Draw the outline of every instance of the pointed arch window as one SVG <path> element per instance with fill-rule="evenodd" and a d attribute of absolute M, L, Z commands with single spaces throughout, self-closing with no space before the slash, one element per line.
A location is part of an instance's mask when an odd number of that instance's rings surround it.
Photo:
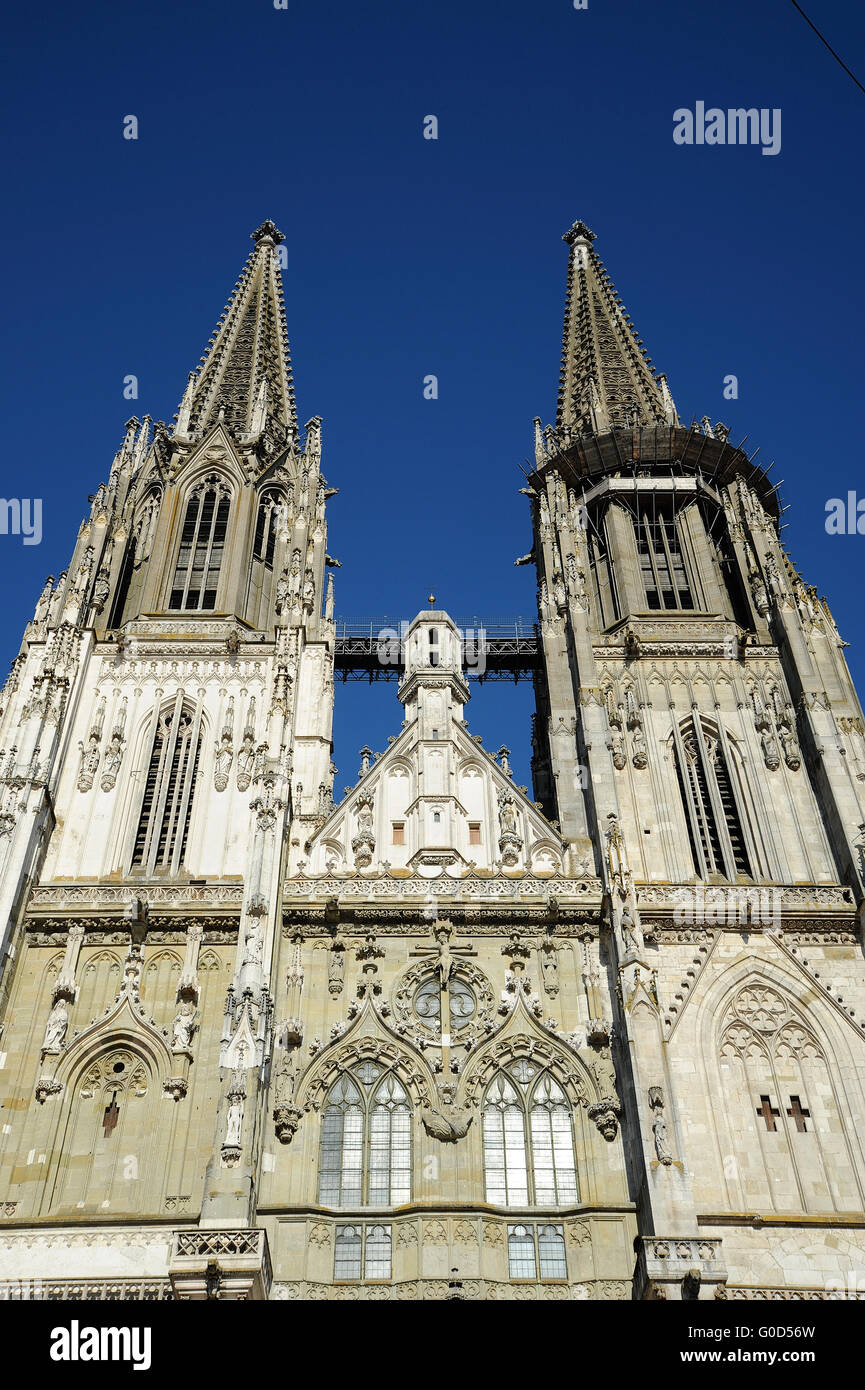
<path fill-rule="evenodd" d="M 680 792 L 683 801 L 694 867 L 698 875 L 705 877 L 714 874 L 733 880 L 739 875 L 752 876 L 752 866 L 740 806 L 721 732 L 701 720 L 692 718 L 676 733 L 676 763 Z"/>
<path fill-rule="evenodd" d="M 279 492 L 269 491 L 261 495 L 258 506 L 252 558 L 272 567 L 277 533 L 283 500 Z"/>
<path fill-rule="evenodd" d="M 230 506 L 230 488 L 213 474 L 194 489 L 187 503 L 169 605 L 169 610 L 208 611 L 215 609 L 219 576 L 224 553 Z"/>
<path fill-rule="evenodd" d="M 858 1119 L 827 1038 L 818 1031 L 819 1014 L 812 1005 L 774 988 L 761 974 L 744 981 L 727 1010 L 720 1039 L 718 1080 L 727 1101 L 718 1125 L 731 1128 L 748 1154 L 747 1200 L 753 1210 L 859 1211 L 863 1201 L 861 1169 L 852 1135 Z M 731 1187 L 739 1180 L 733 1172 L 727 1177 Z M 738 1201 L 745 1202 L 744 1185 Z"/>
<path fill-rule="evenodd" d="M 572 1111 L 564 1092 L 549 1073 L 522 1059 L 513 1068 L 496 1073 L 486 1092 L 483 1114 L 483 1144 L 487 1201 L 502 1206 L 556 1206 L 576 1203 L 578 1192 L 575 1161 Z"/>
<path fill-rule="evenodd" d="M 339 1076 L 328 1094 L 322 1118 L 319 1188 L 319 1202 L 324 1205 L 342 1207 L 368 1205 L 389 1206 L 409 1202 L 411 1195 L 411 1112 L 407 1093 L 396 1075 L 371 1062 L 365 1062 Z"/>
<path fill-rule="evenodd" d="M 178 694 L 174 703 L 157 714 L 134 846 L 131 867 L 151 875 L 157 872 L 178 873 L 184 861 L 201 747 L 201 707 L 194 709 Z"/>

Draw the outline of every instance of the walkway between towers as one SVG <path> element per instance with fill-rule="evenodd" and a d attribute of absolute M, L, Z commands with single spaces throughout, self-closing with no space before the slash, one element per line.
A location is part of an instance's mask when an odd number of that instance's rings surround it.
<path fill-rule="evenodd" d="M 538 625 L 530 618 L 485 618 L 474 616 L 453 619 L 463 636 L 463 673 L 469 679 L 482 682 L 489 680 L 511 680 L 515 682 L 532 679 L 540 664 Z M 335 672 L 344 681 L 399 679 L 403 669 L 402 645 L 410 623 L 402 619 L 385 616 L 373 618 L 336 618 Z"/>

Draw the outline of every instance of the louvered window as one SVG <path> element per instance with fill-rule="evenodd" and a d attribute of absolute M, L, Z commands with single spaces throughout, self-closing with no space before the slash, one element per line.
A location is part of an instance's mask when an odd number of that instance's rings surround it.
<path fill-rule="evenodd" d="M 741 813 L 720 736 L 707 726 L 689 720 L 682 730 L 676 756 L 677 775 L 685 812 L 690 844 L 695 870 L 702 878 L 713 874 L 733 879 L 740 875 L 752 876 L 752 868 L 746 844 Z"/>
<path fill-rule="evenodd" d="M 200 711 L 194 711 L 178 696 L 173 705 L 164 709 L 157 715 L 132 858 L 132 869 L 145 870 L 149 875 L 158 872 L 178 873 L 184 860 L 200 753 L 201 735 Z"/>
<path fill-rule="evenodd" d="M 693 597 L 680 547 L 675 516 L 643 509 L 635 524 L 637 548 L 647 605 L 652 610 L 669 609 L 694 609 Z"/>
<path fill-rule="evenodd" d="M 180 546 L 169 603 L 170 610 L 193 611 L 211 611 L 215 609 L 219 576 L 224 553 L 230 506 L 230 494 L 226 484 L 213 475 L 194 490 L 188 501 L 181 536 Z"/>

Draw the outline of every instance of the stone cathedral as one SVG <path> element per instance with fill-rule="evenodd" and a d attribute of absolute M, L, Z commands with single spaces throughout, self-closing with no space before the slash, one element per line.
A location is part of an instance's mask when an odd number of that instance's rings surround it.
<path fill-rule="evenodd" d="M 683 424 L 581 222 L 571 228 L 557 423 L 535 422 L 535 463 L 527 478 L 538 607 L 531 641 L 468 635 L 433 600 L 396 634 L 353 645 L 336 624 L 319 417 L 298 428 L 283 300 L 279 231 L 265 221 L 197 370 L 190 374 L 173 426 L 131 419 L 107 480 L 93 494 L 67 572 L 46 582 L 3 691 L 0 715 L 0 1295 L 11 1298 L 169 1300 L 645 1300 L 863 1297 L 865 1286 L 865 980 L 861 937 L 865 848 L 865 725 L 834 621 L 780 544 L 777 489 L 719 423 Z M 363 748 L 357 783 L 334 800 L 331 732 L 335 678 L 363 659 L 392 669 L 393 735 L 383 753 Z M 473 679 L 515 663 L 534 681 L 533 790 L 515 785 L 506 748 L 492 754 L 466 723 Z"/>

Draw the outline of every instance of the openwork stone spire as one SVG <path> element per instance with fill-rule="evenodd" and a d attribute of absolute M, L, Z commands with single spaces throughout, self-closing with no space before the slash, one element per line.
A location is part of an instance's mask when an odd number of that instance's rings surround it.
<path fill-rule="evenodd" d="M 278 248 L 284 237 L 269 219 L 252 234 L 254 249 L 245 264 L 197 371 L 191 375 L 179 410 L 175 434 L 179 439 L 196 439 L 221 419 L 241 443 L 267 442 L 272 449 L 297 438 L 297 422 Z"/>
<path fill-rule="evenodd" d="M 563 238 L 571 247 L 564 325 L 562 364 L 557 414 L 557 428 L 564 433 L 605 433 L 614 429 L 679 423 L 664 377 L 654 378 L 649 359 L 605 268 L 593 247 L 595 236 L 583 221 L 577 221 Z"/>

